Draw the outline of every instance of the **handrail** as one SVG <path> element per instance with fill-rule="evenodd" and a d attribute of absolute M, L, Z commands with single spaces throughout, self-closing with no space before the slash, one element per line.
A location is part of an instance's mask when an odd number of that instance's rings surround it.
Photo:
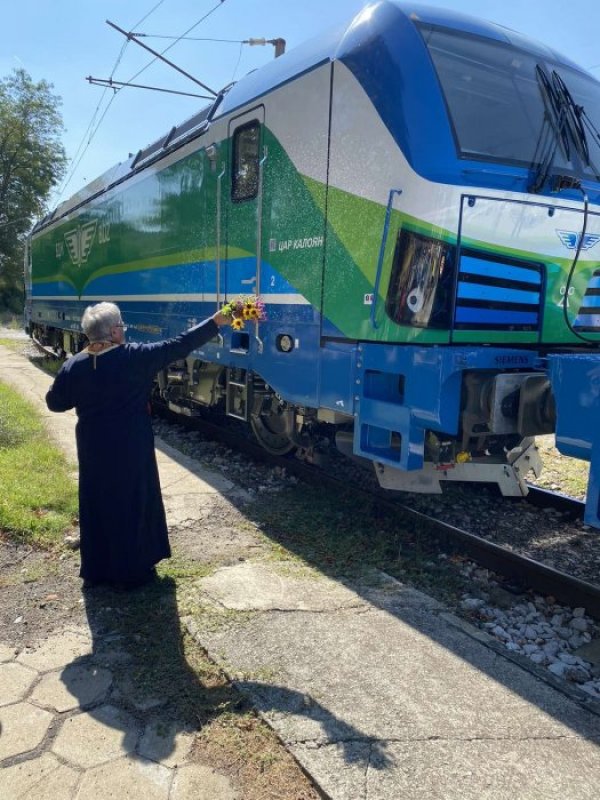
<path fill-rule="evenodd" d="M 222 194 L 221 187 L 221 183 L 226 171 L 225 161 L 221 163 L 221 171 L 217 177 L 216 208 L 216 257 L 215 261 L 216 271 L 216 310 L 219 310 L 221 300 L 220 295 L 221 291 L 220 287 L 221 269 L 221 198 Z M 224 339 L 222 335 L 218 333 L 219 344 L 220 348 L 224 346 Z"/>
<path fill-rule="evenodd" d="M 375 279 L 373 301 L 371 305 L 370 321 L 373 329 L 377 329 L 378 325 L 375 318 L 382 269 L 389 228 L 394 196 L 396 194 L 401 195 L 402 189 L 391 189 L 389 193 L 382 237 L 379 254 Z"/>
<path fill-rule="evenodd" d="M 257 196 L 257 225 L 256 248 L 256 278 L 255 289 L 257 296 L 260 294 L 262 253 L 262 230 L 263 208 L 263 177 L 264 171 L 263 167 L 268 157 L 268 149 L 265 145 L 263 148 L 263 156 L 259 163 L 259 180 Z M 258 335 L 259 320 L 255 321 L 255 328 L 254 337 L 257 343 L 259 353 L 263 353 L 263 342 Z"/>

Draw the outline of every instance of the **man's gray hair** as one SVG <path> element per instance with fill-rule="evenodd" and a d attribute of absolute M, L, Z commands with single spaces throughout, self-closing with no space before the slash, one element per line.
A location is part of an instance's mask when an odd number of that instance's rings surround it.
<path fill-rule="evenodd" d="M 118 325 L 122 324 L 121 312 L 116 304 L 108 302 L 102 302 L 86 308 L 82 317 L 81 324 L 83 331 L 88 338 L 90 342 L 107 342 L 111 341 L 111 328 Z"/>

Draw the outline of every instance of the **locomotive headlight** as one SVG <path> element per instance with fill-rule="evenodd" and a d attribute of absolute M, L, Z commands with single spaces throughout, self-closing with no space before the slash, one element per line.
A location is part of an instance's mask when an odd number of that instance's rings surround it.
<path fill-rule="evenodd" d="M 451 301 L 454 276 L 454 252 L 452 247 L 443 240 L 408 230 L 403 229 L 399 231 L 393 258 L 392 271 L 386 301 L 386 310 L 391 319 L 402 325 L 411 325 L 417 327 L 441 328 L 450 326 Z"/>
<path fill-rule="evenodd" d="M 286 334 L 282 334 L 277 337 L 276 343 L 277 349 L 285 353 L 288 353 L 292 351 L 294 347 L 294 343 L 293 339 L 290 335 Z"/>

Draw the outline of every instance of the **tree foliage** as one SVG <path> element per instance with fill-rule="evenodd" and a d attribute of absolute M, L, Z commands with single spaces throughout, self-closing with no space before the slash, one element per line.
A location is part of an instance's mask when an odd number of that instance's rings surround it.
<path fill-rule="evenodd" d="M 60 111 L 61 99 L 51 91 L 53 86 L 44 80 L 35 83 L 24 69 L 18 69 L 0 81 L 0 309 L 21 310 L 23 303 L 23 257 L 25 237 L 35 218 L 43 214 L 49 194 L 62 178 L 66 168 L 66 156 L 60 137 L 63 128 Z"/>

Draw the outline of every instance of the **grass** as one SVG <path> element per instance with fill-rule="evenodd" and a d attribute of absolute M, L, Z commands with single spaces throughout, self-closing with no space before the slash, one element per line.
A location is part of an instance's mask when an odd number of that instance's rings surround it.
<path fill-rule="evenodd" d="M 23 319 L 23 315 L 17 315 L 10 312 L 0 312 L 0 324 L 7 328 L 14 330 L 22 330 L 24 322 Z"/>
<path fill-rule="evenodd" d="M 570 457 L 562 456 L 554 446 L 554 436 L 543 436 L 536 439 L 544 465 L 544 469 L 540 478 L 534 481 L 538 486 L 552 490 L 557 490 L 575 497 L 582 499 L 586 496 L 587 490 L 589 467 L 589 462 Z"/>
<path fill-rule="evenodd" d="M 2 490 L 0 497 L 0 530 L 2 534 L 17 541 L 47 548 L 62 544 L 62 537 L 65 531 L 73 527 L 77 514 L 77 488 L 71 476 L 71 470 L 63 454 L 51 441 L 39 416 L 33 406 L 22 399 L 16 392 L 0 382 L 0 483 Z"/>

